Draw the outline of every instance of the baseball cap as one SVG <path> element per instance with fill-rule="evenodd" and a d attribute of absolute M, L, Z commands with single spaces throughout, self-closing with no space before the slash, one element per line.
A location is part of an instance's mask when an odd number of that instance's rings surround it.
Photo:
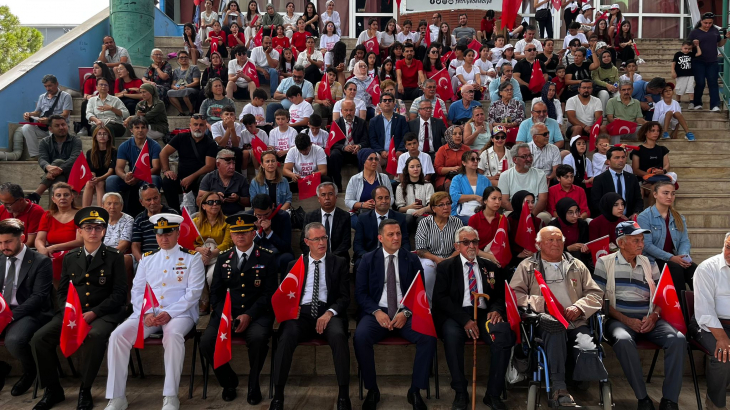
<path fill-rule="evenodd" d="M 596 50 L 607 47 L 608 46 L 606 42 L 602 41 L 598 41 L 596 44 Z"/>
<path fill-rule="evenodd" d="M 642 229 L 636 221 L 625 221 L 620 223 L 616 227 L 616 237 L 618 238 L 624 236 L 629 236 L 642 234 L 651 232 L 647 229 Z"/>
<path fill-rule="evenodd" d="M 587 141 L 589 137 L 588 136 L 580 135 L 579 136 L 575 136 L 570 139 L 570 144 L 568 145 L 572 147 L 577 140 L 582 139 Z"/>
<path fill-rule="evenodd" d="M 591 9 L 595 9 L 595 7 L 593 7 L 593 6 L 589 4 L 585 4 L 584 6 L 583 4 L 582 10 L 585 11 Z"/>
<path fill-rule="evenodd" d="M 495 136 L 500 133 L 504 134 L 505 136 L 507 135 L 507 131 L 505 127 L 501 125 L 497 125 L 492 128 L 492 136 Z"/>
<path fill-rule="evenodd" d="M 615 3 L 611 5 L 610 9 L 620 9 L 619 5 Z"/>

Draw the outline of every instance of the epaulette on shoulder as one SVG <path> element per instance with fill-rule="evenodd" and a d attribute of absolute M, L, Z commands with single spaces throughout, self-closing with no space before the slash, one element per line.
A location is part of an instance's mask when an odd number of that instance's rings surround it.
<path fill-rule="evenodd" d="M 158 248 L 158 249 L 144 253 L 143 256 L 144 257 L 150 256 L 151 255 L 160 251 L 160 248 Z"/>
<path fill-rule="evenodd" d="M 220 254 L 224 254 L 232 251 L 236 248 L 234 247 L 230 247 L 232 248 L 229 248 L 221 252 L 220 253 Z"/>
<path fill-rule="evenodd" d="M 271 250 L 258 245 L 257 244 L 257 248 L 270 254 L 273 254 L 273 251 Z"/>
<path fill-rule="evenodd" d="M 116 248 L 108 246 L 107 245 L 106 250 L 113 253 L 120 253 L 120 251 Z"/>
<path fill-rule="evenodd" d="M 193 255 L 199 254 L 198 253 L 197 251 L 188 249 L 184 247 L 180 246 L 179 248 L 181 252 L 186 253 Z"/>

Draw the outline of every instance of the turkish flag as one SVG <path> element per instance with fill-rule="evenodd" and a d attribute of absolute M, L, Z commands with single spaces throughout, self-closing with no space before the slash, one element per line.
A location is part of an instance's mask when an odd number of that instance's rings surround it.
<path fill-rule="evenodd" d="M 216 36 L 211 36 L 210 38 L 211 42 L 210 49 L 211 54 L 214 53 L 218 53 L 218 39 L 220 39 L 220 37 Z"/>
<path fill-rule="evenodd" d="M 661 317 L 673 327 L 684 334 L 687 334 L 687 329 L 685 319 L 682 313 L 677 292 L 675 287 L 667 263 L 665 265 L 656 288 L 656 291 L 652 299 L 653 304 L 661 309 Z"/>
<path fill-rule="evenodd" d="M 261 157 L 263 152 L 267 150 L 267 146 L 258 136 L 254 136 L 251 143 L 253 152 L 254 155 L 259 164 L 261 163 Z"/>
<path fill-rule="evenodd" d="M 134 165 L 134 169 L 132 173 L 133 176 L 138 179 L 146 182 L 152 184 L 151 163 L 150 155 L 149 150 L 148 141 L 146 141 Z"/>
<path fill-rule="evenodd" d="M 290 272 L 286 276 L 280 284 L 277 290 L 273 295 L 271 301 L 277 322 L 281 323 L 287 320 L 299 318 L 299 305 L 304 277 L 305 269 L 301 255 Z"/>
<path fill-rule="evenodd" d="M 252 28 L 255 27 L 255 24 L 259 18 L 260 17 L 258 13 L 255 13 L 255 14 L 250 24 L 251 29 Z"/>
<path fill-rule="evenodd" d="M 316 190 L 317 186 L 321 183 L 321 172 L 315 172 L 307 176 L 298 179 L 299 200 L 307 199 L 311 197 L 316 196 Z"/>
<path fill-rule="evenodd" d="M 145 291 L 138 324 L 137 336 L 134 344 L 134 348 L 140 349 L 144 349 L 144 317 L 151 308 L 154 314 L 154 308 L 159 307 L 159 303 L 156 297 L 149 284 L 150 283 L 146 283 Z"/>
<path fill-rule="evenodd" d="M 540 61 L 538 60 L 534 60 L 532 72 L 528 87 L 533 93 L 537 93 L 541 91 L 546 82 L 545 80 Z"/>
<path fill-rule="evenodd" d="M 262 45 L 263 29 L 263 27 L 260 27 L 253 39 L 254 45 L 257 47 Z"/>
<path fill-rule="evenodd" d="M 258 87 L 260 86 L 260 82 L 258 76 L 258 72 L 257 72 L 254 64 L 249 61 L 246 64 L 243 69 L 243 74 L 249 77 L 250 77 L 251 81 Z"/>
<path fill-rule="evenodd" d="M 637 57 L 640 56 L 639 50 L 638 49 L 635 43 L 633 43 L 633 47 L 635 51 L 635 53 Z"/>
<path fill-rule="evenodd" d="M 599 257 L 607 255 L 610 251 L 609 245 L 610 241 L 609 238 L 609 234 L 585 244 L 589 248 L 591 252 L 593 263 L 595 265 Z"/>
<path fill-rule="evenodd" d="M 338 141 L 347 139 L 344 133 L 340 128 L 335 120 L 331 124 L 328 138 L 325 150 L 325 153 L 329 156 L 332 148 Z"/>
<path fill-rule="evenodd" d="M 74 191 L 79 192 L 83 189 L 87 182 L 91 180 L 92 176 L 89 165 L 86 159 L 86 156 L 81 153 L 77 157 L 71 170 L 68 177 L 68 182 L 74 190 Z"/>
<path fill-rule="evenodd" d="M 422 334 L 437 337 L 432 315 L 425 288 L 421 275 L 420 270 L 414 278 L 408 290 L 400 302 L 412 312 L 411 326 L 413 330 Z"/>
<path fill-rule="evenodd" d="M 507 233 L 507 225 L 505 216 L 500 216 L 499 225 L 494 238 L 487 247 L 497 260 L 502 267 L 506 267 L 511 260 L 512 256 Z"/>
<path fill-rule="evenodd" d="M 561 6 L 561 1 L 559 0 L 552 0 L 552 4 L 554 9 L 556 10 L 560 10 Z"/>
<path fill-rule="evenodd" d="M 607 12 L 603 12 L 599 17 L 595 19 L 596 22 L 602 19 L 607 19 L 607 17 L 609 13 L 606 11 Z M 552 0 L 555 1 L 560 1 L 558 0 Z"/>
<path fill-rule="evenodd" d="M 431 37 L 431 33 L 429 28 L 427 26 L 426 32 L 421 35 L 425 36 L 425 43 L 427 48 L 430 47 L 430 46 L 432 42 Z"/>
<path fill-rule="evenodd" d="M 599 136 L 600 131 L 600 127 L 602 123 L 602 117 L 601 117 L 592 125 L 589 140 L 589 151 L 594 151 L 595 149 L 597 137 Z"/>
<path fill-rule="evenodd" d="M 62 273 L 63 261 L 64 257 L 68 252 L 67 250 L 55 252 L 50 255 L 52 260 L 52 264 L 54 279 L 60 279 L 61 273 Z"/>
<path fill-rule="evenodd" d="M 638 126 L 637 123 L 620 119 L 615 119 L 614 121 L 608 124 L 606 128 L 609 135 L 614 136 L 618 136 L 618 135 L 635 133 Z"/>
<path fill-rule="evenodd" d="M 433 117 L 442 119 L 442 120 L 447 128 L 448 128 L 448 124 L 447 117 L 445 112 L 444 107 L 442 107 L 440 102 L 437 98 L 435 106 L 433 110 Z"/>
<path fill-rule="evenodd" d="M 432 75 L 431 79 L 435 80 L 437 84 L 437 95 L 445 101 L 453 99 L 453 91 L 450 77 L 447 69 L 445 68 Z"/>
<path fill-rule="evenodd" d="M 319 84 L 317 91 L 317 98 L 320 100 L 329 100 L 334 103 L 334 99 L 332 95 L 331 88 L 327 77 L 327 73 L 325 73 L 322 78 Z"/>
<path fill-rule="evenodd" d="M 448 66 L 449 61 L 453 58 L 453 51 L 450 51 L 440 57 L 441 61 L 444 66 Z"/>
<path fill-rule="evenodd" d="M 4 331 L 5 327 L 12 321 L 13 316 L 10 307 L 4 299 L 0 293 L 0 335 Z"/>
<path fill-rule="evenodd" d="M 470 49 L 474 50 L 477 56 L 479 55 L 480 49 L 482 45 L 483 44 L 476 39 L 473 39 L 468 45 L 468 49 Z"/>
<path fill-rule="evenodd" d="M 78 294 L 71 280 L 69 283 L 67 298 L 60 337 L 60 348 L 65 357 L 71 356 L 82 344 L 90 329 L 90 327 L 83 318 L 81 305 Z"/>
<path fill-rule="evenodd" d="M 388 160 L 386 168 L 386 171 L 388 174 L 395 175 L 397 174 L 397 168 L 398 158 L 396 154 L 395 140 L 395 136 L 391 136 L 390 144 L 388 154 Z"/>
<path fill-rule="evenodd" d="M 376 35 L 363 43 L 364 47 L 366 48 L 366 52 L 372 52 L 376 54 L 377 56 L 379 53 L 379 43 Z"/>
<path fill-rule="evenodd" d="M 514 29 L 515 21 L 522 2 L 521 0 L 503 0 L 502 5 L 502 25 L 507 27 L 510 30 Z"/>
<path fill-rule="evenodd" d="M 199 231 L 187 209 L 187 207 L 182 207 L 182 214 L 183 220 L 180 226 L 180 233 L 178 241 L 178 244 L 183 247 L 191 250 L 195 249 L 195 244 L 196 240 L 200 237 Z"/>
<path fill-rule="evenodd" d="M 549 313 L 556 319 L 564 325 L 567 330 L 569 324 L 564 315 L 564 308 L 554 296 L 544 280 L 543 275 L 539 271 L 535 269 L 534 272 L 535 277 L 539 285 Z"/>
<path fill-rule="evenodd" d="M 640 146 L 636 146 L 624 144 L 616 144 L 613 146 L 622 148 L 628 152 L 632 150 L 640 150 Z"/>
<path fill-rule="evenodd" d="M 214 356 L 214 362 L 213 366 L 215 370 L 222 365 L 229 362 L 232 358 L 232 353 L 231 338 L 232 332 L 231 309 L 231 305 L 230 290 L 228 290 L 225 301 L 222 313 L 215 345 Z"/>
<path fill-rule="evenodd" d="M 535 243 L 537 234 L 529 207 L 528 202 L 524 201 L 520 219 L 515 237 L 515 242 L 527 250 L 536 253 L 537 249 Z"/>
<path fill-rule="evenodd" d="M 380 92 L 381 94 L 379 78 L 375 77 L 370 83 L 366 90 L 366 92 L 370 95 L 372 104 L 377 105 L 380 101 Z"/>
<path fill-rule="evenodd" d="M 507 318 L 510 325 L 511 330 L 515 333 L 516 337 L 516 345 L 521 344 L 521 333 L 520 329 L 521 317 L 517 305 L 516 300 L 516 296 L 513 289 L 509 285 L 505 279 L 505 299 L 507 314 Z"/>

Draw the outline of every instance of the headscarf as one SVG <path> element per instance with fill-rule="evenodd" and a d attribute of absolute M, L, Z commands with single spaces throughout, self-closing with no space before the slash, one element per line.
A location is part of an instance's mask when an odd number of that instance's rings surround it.
<path fill-rule="evenodd" d="M 453 135 L 454 129 L 458 127 L 462 129 L 462 143 L 463 141 L 463 127 L 456 125 L 452 125 L 446 130 L 444 134 L 444 138 L 446 141 L 449 148 L 455 151 L 459 150 L 463 144 L 464 143 L 456 144 L 453 139 Z"/>
<path fill-rule="evenodd" d="M 542 91 L 541 96 L 542 101 L 546 104 L 548 113 L 548 117 L 557 120 L 557 113 L 554 102 L 555 98 L 551 99 L 547 98 L 550 86 L 555 86 L 555 83 L 547 82 L 543 87 Z"/>
<path fill-rule="evenodd" d="M 600 67 L 603 69 L 607 70 L 611 70 L 614 66 L 611 60 L 609 63 L 603 63 L 603 61 L 602 56 L 607 53 L 610 55 L 610 52 L 606 50 L 602 53 L 601 54 L 599 58 L 600 62 Z"/>
<path fill-rule="evenodd" d="M 375 153 L 375 151 L 369 148 L 363 148 L 358 151 L 357 156 L 359 164 L 359 169 L 362 170 L 367 159 L 371 154 Z"/>
<path fill-rule="evenodd" d="M 148 83 L 140 85 L 140 89 L 149 92 L 152 96 L 152 103 L 150 104 L 143 100 L 139 104 L 145 109 L 150 109 L 159 102 L 161 101 L 159 98 L 157 88 L 156 86 Z"/>
<path fill-rule="evenodd" d="M 368 70 L 367 64 L 362 60 L 359 61 L 355 63 L 353 73 L 355 77 L 356 78 L 361 81 L 365 81 L 369 79 Z M 364 73 L 360 74 L 359 73 L 360 69 L 358 69 L 362 66 L 364 66 Z"/>
<path fill-rule="evenodd" d="M 577 143 L 580 138 L 576 138 L 570 145 L 570 152 L 574 160 L 575 167 L 574 172 L 574 183 L 578 184 L 579 186 L 583 186 L 583 181 L 585 180 L 586 160 L 585 154 L 579 154 L 577 150 Z"/>
<path fill-rule="evenodd" d="M 522 211 L 525 199 L 528 196 L 535 196 L 528 191 L 524 190 L 520 190 L 513 195 L 510 201 L 512 206 L 513 210 L 508 216 L 510 219 L 519 220 L 521 215 L 521 211 Z"/>
<path fill-rule="evenodd" d="M 573 198 L 565 197 L 558 201 L 556 205 L 556 213 L 558 217 L 560 228 L 565 238 L 565 247 L 579 242 L 579 231 L 577 223 L 570 224 L 566 219 L 566 215 L 569 209 L 575 206 L 580 209 L 579 205 Z"/>
<path fill-rule="evenodd" d="M 609 192 L 602 197 L 599 202 L 599 209 L 601 214 L 606 219 L 611 222 L 616 222 L 619 218 L 613 215 L 613 207 L 618 200 L 624 200 L 618 193 L 613 192 Z"/>

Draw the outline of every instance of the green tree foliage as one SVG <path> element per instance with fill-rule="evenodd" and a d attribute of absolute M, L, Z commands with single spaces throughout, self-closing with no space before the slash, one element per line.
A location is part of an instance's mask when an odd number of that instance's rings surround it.
<path fill-rule="evenodd" d="M 9 7 L 5 6 L 0 6 L 0 74 L 3 74 L 33 54 L 41 48 L 43 43 L 43 36 L 36 28 L 21 27 L 18 19 L 15 15 L 11 14 Z"/>

